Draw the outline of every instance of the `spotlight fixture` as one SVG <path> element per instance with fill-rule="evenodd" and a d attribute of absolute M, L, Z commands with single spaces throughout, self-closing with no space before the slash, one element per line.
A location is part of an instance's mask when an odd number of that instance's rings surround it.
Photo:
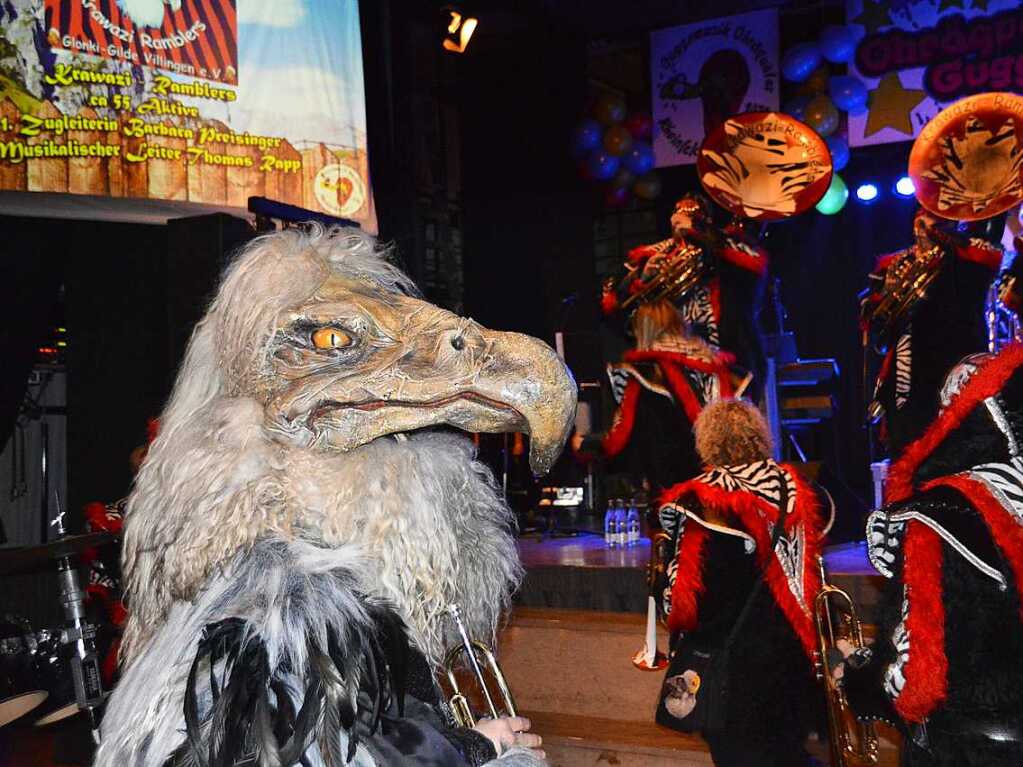
<path fill-rule="evenodd" d="M 879 191 L 878 186 L 870 182 L 861 184 L 856 188 L 855 193 L 858 200 L 864 203 L 870 203 L 876 200 L 879 196 Z"/>
<path fill-rule="evenodd" d="M 462 11 L 453 6 L 446 6 L 441 10 L 444 16 L 445 32 L 442 45 L 445 50 L 457 53 L 464 53 L 478 24 L 478 19 L 472 16 L 465 15 Z"/>
<path fill-rule="evenodd" d="M 912 178 L 908 176 L 902 176 L 895 182 L 895 193 L 900 196 L 906 198 L 912 197 L 915 192 L 915 187 Z"/>

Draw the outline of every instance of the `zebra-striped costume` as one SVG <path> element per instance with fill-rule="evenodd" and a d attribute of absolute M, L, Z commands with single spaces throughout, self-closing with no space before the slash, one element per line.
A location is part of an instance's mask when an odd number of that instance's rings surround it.
<path fill-rule="evenodd" d="M 889 505 L 871 514 L 867 523 L 868 554 L 876 570 L 891 581 L 885 601 L 892 606 L 879 626 L 878 640 L 869 651 L 859 653 L 844 677 L 847 696 L 861 718 L 901 719 L 911 729 L 907 744 L 927 736 L 931 747 L 925 762 L 910 758 L 908 765 L 1023 765 L 1023 734 L 1017 726 L 1023 705 L 1023 571 L 1023 456 L 1019 453 L 1023 427 L 1023 346 L 1009 346 L 999 356 L 973 355 L 950 372 L 941 390 L 942 408 L 937 418 L 890 468 L 886 490 Z M 988 732 L 1000 732 L 997 748 Z"/>
<path fill-rule="evenodd" d="M 767 273 L 767 254 L 763 249 L 743 239 L 740 233 L 710 236 L 704 231 L 691 230 L 679 233 L 678 237 L 635 248 L 629 252 L 623 275 L 606 283 L 601 305 L 604 312 L 610 314 L 618 311 L 629 296 L 640 289 L 640 285 L 655 279 L 659 271 L 672 263 L 673 255 L 687 249 L 699 248 L 704 270 L 696 285 L 672 299 L 693 334 L 712 347 L 732 354 L 741 366 L 755 374 L 763 368 L 763 353 L 761 335 L 755 316 L 759 292 L 758 286 Z"/>
<path fill-rule="evenodd" d="M 756 553 L 773 595 L 811 656 L 813 652 L 812 603 L 820 584 L 815 562 L 821 539 L 825 531 L 819 515 L 816 494 L 787 466 L 767 459 L 742 465 L 713 468 L 696 478 L 672 488 L 665 493 L 659 514 L 662 526 L 676 541 L 676 555 L 669 567 L 663 608 L 673 629 L 683 630 L 695 620 L 694 614 L 672 614 L 679 604 L 691 605 L 690 596 L 679 592 L 698 589 L 690 571 L 684 584 L 678 580 L 679 568 L 700 567 L 699 553 L 685 538 L 691 525 L 697 525 L 704 532 L 742 537 L 747 554 Z M 728 520 L 727 524 L 709 522 L 703 513 L 710 508 Z M 784 526 L 771 554 L 766 552 L 778 523 Z"/>
<path fill-rule="evenodd" d="M 884 412 L 891 452 L 895 454 L 919 435 L 936 414 L 938 407 L 937 392 L 946 373 L 967 354 L 986 351 L 988 341 L 983 312 L 989 286 L 1001 264 L 1002 250 L 983 240 L 976 238 L 947 244 L 929 268 L 936 273 L 926 290 L 893 326 L 869 326 L 870 309 L 896 288 L 893 277 L 917 251 L 916 246 L 882 257 L 869 278 L 869 284 L 861 303 L 864 328 L 883 357 L 874 387 L 872 413 Z"/>

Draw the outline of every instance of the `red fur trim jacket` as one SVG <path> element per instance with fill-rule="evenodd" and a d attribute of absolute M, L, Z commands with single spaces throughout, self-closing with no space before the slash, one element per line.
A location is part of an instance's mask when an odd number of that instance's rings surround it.
<path fill-rule="evenodd" d="M 691 244 L 701 247 L 709 268 L 700 283 L 675 301 L 695 333 L 707 343 L 733 354 L 741 366 L 761 379 L 764 366 L 763 337 L 757 320 L 764 283 L 768 269 L 768 254 L 764 249 L 737 233 L 730 234 L 712 230 L 691 230 L 686 232 L 682 244 L 672 239 L 634 248 L 627 256 L 628 275 L 615 286 L 607 288 L 600 302 L 604 312 L 609 314 L 617 311 L 629 294 L 636 291 L 644 274 L 650 279 L 659 259 L 667 257 L 677 248 Z"/>
<path fill-rule="evenodd" d="M 625 364 L 609 370 L 614 395 L 619 404 L 614 413 L 611 427 L 605 435 L 585 438 L 578 456 L 585 461 L 601 458 L 611 463 L 610 469 L 628 473 L 637 485 L 647 479 L 656 493 L 681 480 L 695 475 L 700 469 L 690 426 L 708 400 L 732 394 L 728 356 L 719 354 L 708 360 L 668 351 L 632 351 L 625 354 Z"/>
<path fill-rule="evenodd" d="M 766 578 L 766 586 L 758 594 L 729 656 L 729 725 L 758 731 L 805 731 L 811 713 L 821 700 L 813 678 L 814 631 L 811 612 L 813 599 L 819 589 L 816 563 L 822 529 L 816 495 L 791 468 L 768 460 L 746 465 L 713 469 L 692 480 L 669 489 L 662 497 L 661 523 L 674 538 L 676 554 L 668 569 L 668 587 L 662 601 L 677 649 L 684 642 L 696 647 L 719 648 L 731 631 L 758 578 Z M 783 531 L 775 550 L 770 547 L 774 524 L 782 523 Z M 728 524 L 717 524 L 707 521 L 710 512 Z"/>
<path fill-rule="evenodd" d="M 868 551 L 876 569 L 889 578 L 876 646 L 846 670 L 846 689 L 851 703 L 863 719 L 880 718 L 911 726 L 926 723 L 929 730 L 965 735 L 978 728 L 1019 722 L 1023 702 L 1023 606 L 1019 595 L 1023 574 L 1023 470 L 1010 464 L 985 464 L 962 473 L 931 480 L 906 499 L 873 513 L 868 520 Z"/>
<path fill-rule="evenodd" d="M 718 535 L 743 538 L 748 554 L 755 554 L 756 568 L 766 579 L 769 592 L 803 647 L 808 659 L 812 658 L 816 645 L 812 614 L 813 600 L 820 587 L 817 564 L 823 530 L 816 495 L 791 467 L 766 460 L 737 466 L 715 468 L 694 479 L 671 488 L 662 495 L 661 526 L 677 539 L 675 560 L 669 565 L 670 597 L 664 603 L 672 631 L 695 631 L 700 625 L 699 597 L 706 592 L 702 577 L 706 543 Z M 777 546 L 772 551 L 770 544 L 774 526 L 780 519 L 784 530 Z M 714 524 L 705 519 L 708 511 L 717 518 L 727 520 L 727 524 Z"/>

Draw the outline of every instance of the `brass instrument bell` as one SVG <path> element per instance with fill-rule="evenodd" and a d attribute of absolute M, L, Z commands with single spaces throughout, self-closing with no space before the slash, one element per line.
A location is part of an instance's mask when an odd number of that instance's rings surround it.
<path fill-rule="evenodd" d="M 451 692 L 449 703 L 455 721 L 460 727 L 472 728 L 480 717 L 473 713 L 468 697 L 462 690 L 455 671 L 460 656 L 464 653 L 469 667 L 475 679 L 487 710 L 484 715 L 494 718 L 518 716 L 512 695 L 504 675 L 491 648 L 479 641 L 471 639 L 462 620 L 458 605 L 450 605 L 449 609 L 462 642 L 449 649 L 445 657 L 445 673 Z M 503 711 L 498 708 L 487 682 L 482 663 L 486 664 L 487 669 L 498 688 Z"/>

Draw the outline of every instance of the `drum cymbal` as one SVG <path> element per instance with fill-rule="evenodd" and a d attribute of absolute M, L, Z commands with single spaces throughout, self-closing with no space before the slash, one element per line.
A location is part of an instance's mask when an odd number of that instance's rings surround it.
<path fill-rule="evenodd" d="M 116 540 L 115 536 L 106 531 L 86 534 L 65 536 L 56 540 L 42 544 L 30 546 L 0 548 L 0 575 L 6 575 L 36 572 L 52 569 L 54 561 L 65 557 L 77 555 L 88 549 Z"/>
<path fill-rule="evenodd" d="M 815 205 L 829 188 L 833 169 L 831 155 L 824 140 L 809 126 L 784 113 L 766 112 L 752 112 L 734 115 L 707 136 L 697 156 L 697 173 L 702 186 L 716 202 L 738 216 L 759 221 L 777 220 L 801 213 Z"/>
<path fill-rule="evenodd" d="M 969 221 L 990 218 L 1010 208 L 1023 199 L 1023 97 L 1012 93 L 993 92 L 967 97 L 945 108 L 926 124 L 913 144 L 909 160 L 909 171 L 921 206 L 937 216 L 960 221 Z"/>

